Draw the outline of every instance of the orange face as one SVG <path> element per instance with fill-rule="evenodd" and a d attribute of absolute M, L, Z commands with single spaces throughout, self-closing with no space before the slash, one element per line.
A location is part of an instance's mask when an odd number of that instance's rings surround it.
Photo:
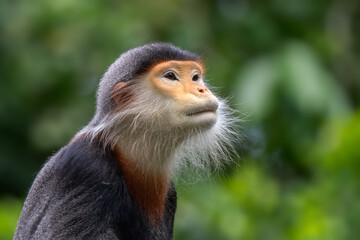
<path fill-rule="evenodd" d="M 213 125 L 216 121 L 216 111 L 218 107 L 218 100 L 204 84 L 203 78 L 204 70 L 201 64 L 193 61 L 167 61 L 156 65 L 148 72 L 146 80 L 149 85 L 156 93 L 160 95 L 168 101 L 172 103 L 172 111 L 176 122 L 180 122 L 183 124 L 208 124 Z"/>

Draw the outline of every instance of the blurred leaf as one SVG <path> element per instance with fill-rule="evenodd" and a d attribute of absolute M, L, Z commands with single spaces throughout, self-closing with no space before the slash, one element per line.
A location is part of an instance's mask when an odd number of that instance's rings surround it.
<path fill-rule="evenodd" d="M 348 103 L 341 89 L 325 70 L 309 48 L 302 44 L 294 43 L 287 46 L 286 47 L 281 55 L 281 66 L 283 82 L 282 90 L 286 92 L 289 98 L 294 101 L 298 108 L 306 114 L 314 114 L 319 113 L 336 115 L 348 113 Z"/>
<path fill-rule="evenodd" d="M 239 78 L 239 83 L 237 86 L 237 92 L 236 97 L 238 98 L 237 102 L 241 104 L 240 106 L 241 110 L 246 111 L 250 115 L 252 119 L 261 119 L 272 110 L 274 102 L 274 97 L 276 89 L 278 86 L 279 79 L 278 72 L 276 65 L 272 58 L 264 58 L 255 61 L 246 66 Z"/>
<path fill-rule="evenodd" d="M 240 75 L 237 83 L 238 95 L 237 93 L 238 100 L 241 104 L 239 108 L 248 112 L 253 120 L 258 120 L 263 119 L 281 103 L 283 94 L 305 115 L 324 114 L 335 116 L 349 113 L 349 105 L 343 91 L 324 69 L 311 50 L 303 44 L 293 43 L 284 47 L 284 49 L 267 58 L 257 59 L 246 66 Z"/>
<path fill-rule="evenodd" d="M 22 201 L 12 198 L 4 198 L 4 197 L 0 199 L 0 239 L 2 240 L 13 239 L 13 237 L 19 216 L 20 216 L 20 212 L 22 208 Z"/>

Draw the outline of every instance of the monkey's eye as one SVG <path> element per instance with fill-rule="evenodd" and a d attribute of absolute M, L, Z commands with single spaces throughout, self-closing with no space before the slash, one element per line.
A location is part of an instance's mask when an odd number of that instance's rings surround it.
<path fill-rule="evenodd" d="M 199 75 L 197 74 L 195 74 L 192 78 L 193 81 L 197 81 L 199 79 Z"/>
<path fill-rule="evenodd" d="M 170 80 L 178 80 L 173 72 L 169 72 L 165 74 L 164 77 Z"/>

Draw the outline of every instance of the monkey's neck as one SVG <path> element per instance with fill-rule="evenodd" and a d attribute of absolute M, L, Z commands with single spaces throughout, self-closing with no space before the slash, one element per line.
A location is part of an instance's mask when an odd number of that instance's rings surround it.
<path fill-rule="evenodd" d="M 152 132 L 148 131 L 138 131 L 134 134 L 130 134 L 126 135 L 122 134 L 118 135 L 115 139 L 116 146 L 128 160 L 133 162 L 134 166 L 140 169 L 143 169 L 144 172 L 155 173 L 163 172 L 170 173 L 174 167 L 176 151 L 183 141 L 183 139 L 180 134 L 165 132 Z"/>
<path fill-rule="evenodd" d="M 155 224 L 161 221 L 163 217 L 165 208 L 166 197 L 168 192 L 169 180 L 169 175 L 167 171 L 151 172 L 147 171 L 137 164 L 133 160 L 127 159 L 118 147 L 115 147 L 114 150 L 115 154 L 124 176 L 127 186 L 129 192 L 135 201 L 148 217 L 151 222 Z"/>

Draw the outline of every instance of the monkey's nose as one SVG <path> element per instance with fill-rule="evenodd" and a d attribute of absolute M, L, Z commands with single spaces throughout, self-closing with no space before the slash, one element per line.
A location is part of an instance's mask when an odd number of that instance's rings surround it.
<path fill-rule="evenodd" d="M 197 87 L 198 92 L 203 93 L 208 92 L 206 91 L 210 91 L 205 87 Z"/>

